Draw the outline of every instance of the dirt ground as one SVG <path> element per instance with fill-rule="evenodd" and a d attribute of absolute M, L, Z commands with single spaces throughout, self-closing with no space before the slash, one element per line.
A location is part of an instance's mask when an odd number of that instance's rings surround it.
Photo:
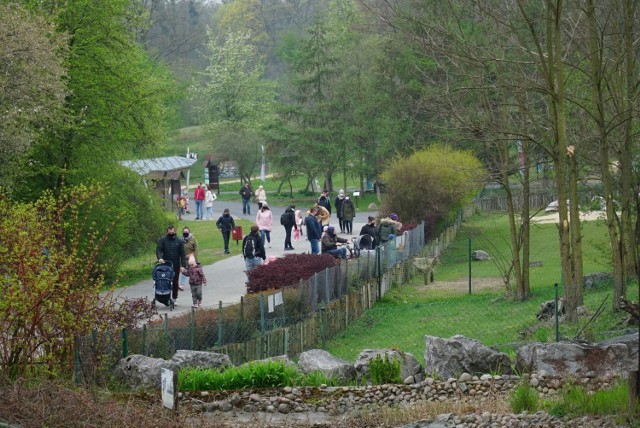
<path fill-rule="evenodd" d="M 544 215 L 534 217 L 531 221 L 533 223 L 546 224 L 555 223 L 559 223 L 559 216 L 558 212 L 552 212 Z M 580 221 L 589 221 L 602 220 L 606 219 L 606 213 L 603 211 L 591 211 L 587 212 L 580 212 Z"/>

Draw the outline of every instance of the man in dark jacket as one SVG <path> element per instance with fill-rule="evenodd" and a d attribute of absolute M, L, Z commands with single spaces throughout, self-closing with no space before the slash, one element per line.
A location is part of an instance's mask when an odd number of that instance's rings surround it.
<path fill-rule="evenodd" d="M 380 241 L 375 223 L 375 218 L 369 215 L 368 219 L 368 223 L 362 227 L 359 235 L 368 235 L 372 237 L 373 243 L 372 248 L 377 247 Z"/>
<path fill-rule="evenodd" d="M 156 249 L 156 256 L 159 263 L 164 263 L 166 261 L 172 262 L 175 274 L 173 279 L 172 288 L 172 297 L 174 300 L 178 298 L 179 282 L 179 275 L 182 267 L 187 267 L 186 256 L 185 254 L 184 241 L 176 236 L 176 231 L 174 225 L 169 225 L 167 228 L 167 234 L 158 241 Z"/>
<path fill-rule="evenodd" d="M 316 202 L 321 206 L 328 210 L 329 215 L 331 215 L 331 201 L 329 197 L 328 196 L 328 190 L 324 188 L 321 195 Z"/>
<path fill-rule="evenodd" d="M 307 239 L 309 240 L 311 247 L 311 254 L 320 254 L 320 241 L 322 233 L 322 228 L 316 216 L 318 212 L 318 208 L 316 207 L 311 208 L 307 217 L 305 221 L 307 229 Z"/>
<path fill-rule="evenodd" d="M 227 208 L 225 208 L 222 216 L 220 216 L 216 223 L 217 228 L 221 231 L 223 237 L 224 247 L 224 253 L 229 255 L 229 241 L 232 230 L 235 228 L 235 223 L 233 218 L 230 214 L 230 210 Z"/>
<path fill-rule="evenodd" d="M 243 214 L 244 215 L 249 215 L 251 214 L 250 209 L 250 201 L 253 194 L 253 193 L 248 183 L 245 183 L 241 188 L 239 192 L 242 198 Z"/>
<path fill-rule="evenodd" d="M 284 245 L 284 250 L 295 250 L 292 246 L 291 239 L 291 232 L 293 228 L 297 229 L 295 218 L 295 205 L 290 205 L 292 206 L 286 208 L 284 213 L 282 217 L 282 224 L 285 229 L 285 233 L 286 233 Z"/>

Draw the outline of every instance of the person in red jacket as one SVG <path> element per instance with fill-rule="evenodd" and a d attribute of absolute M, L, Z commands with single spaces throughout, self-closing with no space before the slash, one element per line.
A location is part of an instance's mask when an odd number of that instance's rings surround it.
<path fill-rule="evenodd" d="M 196 216 L 195 220 L 204 219 L 203 210 L 203 202 L 205 198 L 205 190 L 201 183 L 198 183 L 198 185 L 194 192 L 194 198 L 196 205 Z"/>

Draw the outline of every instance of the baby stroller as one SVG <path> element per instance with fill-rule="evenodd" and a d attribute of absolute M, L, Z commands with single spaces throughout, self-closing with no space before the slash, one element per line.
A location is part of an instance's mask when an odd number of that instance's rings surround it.
<path fill-rule="evenodd" d="M 375 253 L 374 243 L 373 236 L 366 234 L 364 234 L 357 237 L 352 238 L 353 244 L 353 251 L 354 257 L 359 257 L 364 254 L 368 256 Z"/>
<path fill-rule="evenodd" d="M 155 302 L 158 301 L 173 310 L 175 306 L 174 301 L 171 296 L 174 276 L 175 274 L 172 261 L 166 261 L 163 263 L 158 263 L 153 267 L 152 276 L 154 283 L 155 294 L 152 303 L 155 307 Z"/>

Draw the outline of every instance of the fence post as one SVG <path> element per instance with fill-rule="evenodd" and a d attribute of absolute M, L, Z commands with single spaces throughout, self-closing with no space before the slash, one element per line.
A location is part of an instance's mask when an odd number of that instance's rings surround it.
<path fill-rule="evenodd" d="M 147 327 L 146 322 L 143 326 L 142 335 L 142 354 L 146 356 L 148 356 L 147 346 L 146 341 L 147 331 Z"/>
<path fill-rule="evenodd" d="M 468 286 L 469 294 L 472 294 L 472 241 L 470 237 L 468 240 Z"/>
<path fill-rule="evenodd" d="M 261 292 L 259 301 L 260 313 L 260 319 L 261 333 L 264 334 L 265 332 L 265 317 L 264 298 L 264 294 L 262 293 Z"/>
<path fill-rule="evenodd" d="M 168 316 L 165 312 L 163 322 L 162 347 L 162 356 L 163 358 L 167 356 L 168 354 L 168 348 L 167 350 L 168 342 Z"/>
<path fill-rule="evenodd" d="M 195 324 L 195 309 L 196 308 L 192 307 L 190 312 L 189 329 L 189 348 L 194 351 L 194 346 Z"/>
<path fill-rule="evenodd" d="M 128 355 L 128 332 L 126 328 L 122 328 L 122 358 L 126 358 Z"/>
<path fill-rule="evenodd" d="M 80 384 L 80 359 L 79 342 L 79 338 L 78 336 L 74 336 L 74 350 L 75 372 L 75 382 L 78 387 Z"/>
<path fill-rule="evenodd" d="M 223 309 L 223 305 L 222 301 L 219 301 L 219 307 L 218 328 L 218 338 L 219 342 L 218 344 L 220 347 L 223 343 L 223 336 L 222 338 L 223 332 L 223 312 L 222 314 Z"/>
<path fill-rule="evenodd" d="M 324 279 L 325 285 L 325 300 L 324 298 L 325 303 L 327 303 L 331 300 L 330 297 L 329 277 L 329 269 L 331 268 L 325 268 L 325 281 Z"/>
<path fill-rule="evenodd" d="M 318 306 L 319 302 L 318 295 L 318 272 L 314 273 L 313 284 L 313 289 L 314 303 L 313 308 L 315 311 Z"/>
<path fill-rule="evenodd" d="M 556 342 L 560 342 L 559 333 L 559 328 L 558 307 L 558 283 L 555 283 L 554 286 L 555 297 L 554 306 L 555 329 Z"/>
<path fill-rule="evenodd" d="M 324 305 L 320 308 L 321 326 L 321 335 L 322 349 L 326 351 L 326 333 L 325 328 L 326 330 L 325 321 L 325 313 L 326 313 L 325 309 L 326 309 Z"/>
<path fill-rule="evenodd" d="M 376 265 L 378 296 L 380 300 L 382 296 L 381 287 L 382 276 L 381 273 L 382 269 L 381 264 L 381 247 L 380 245 L 376 247 Z"/>

